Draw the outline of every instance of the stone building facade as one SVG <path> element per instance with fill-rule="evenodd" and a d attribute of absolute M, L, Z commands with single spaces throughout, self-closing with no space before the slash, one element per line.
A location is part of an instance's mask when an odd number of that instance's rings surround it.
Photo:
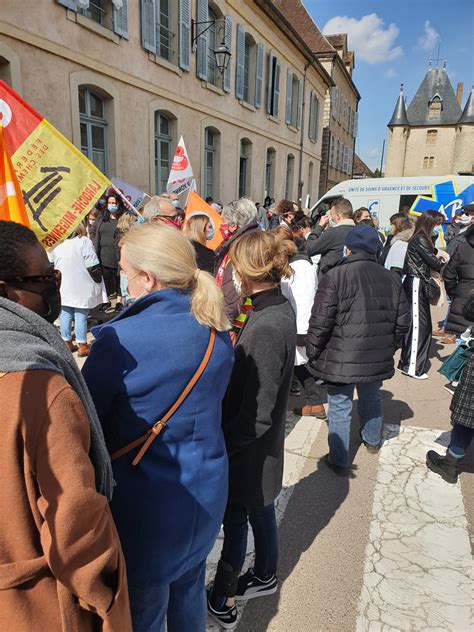
<path fill-rule="evenodd" d="M 225 203 L 243 194 L 262 202 L 265 195 L 317 200 L 323 159 L 323 129 L 325 105 L 335 83 L 330 74 L 350 77 L 340 55 L 336 72 L 316 57 L 313 42 L 281 11 L 281 3 L 262 0 L 134 0 L 3 0 L 0 18 L 0 77 L 14 87 L 22 96 L 111 177 L 116 176 L 151 194 L 163 191 L 176 144 L 182 134 L 185 140 L 200 194 Z M 228 69 L 221 74 L 217 68 L 214 50 L 223 42 L 232 54 Z M 307 32 L 317 29 L 300 1 L 294 3 L 305 14 Z"/>
<path fill-rule="evenodd" d="M 402 176 L 445 175 L 463 173 L 474 173 L 474 88 L 472 88 L 462 108 L 463 84 L 458 84 L 455 95 L 445 67 L 441 68 L 430 68 L 407 109 L 402 86 L 394 112 L 388 125 L 389 129 L 385 173 L 386 177 Z"/>

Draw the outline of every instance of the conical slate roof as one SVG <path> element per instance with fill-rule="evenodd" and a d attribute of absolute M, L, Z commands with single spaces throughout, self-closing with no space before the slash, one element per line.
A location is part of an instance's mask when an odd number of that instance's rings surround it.
<path fill-rule="evenodd" d="M 461 108 L 458 103 L 445 68 L 429 68 L 425 77 L 417 91 L 407 110 L 408 121 L 411 126 L 426 125 L 450 125 L 458 123 L 462 113 Z M 435 96 L 439 97 L 442 102 L 442 107 L 440 117 L 436 119 L 428 119 L 428 112 L 429 104 Z"/>
<path fill-rule="evenodd" d="M 474 86 L 473 86 L 467 101 L 460 119 L 458 124 L 463 124 L 474 123 Z"/>
<path fill-rule="evenodd" d="M 391 119 L 388 125 L 389 127 L 396 126 L 408 126 L 409 124 L 406 111 L 405 100 L 403 93 L 403 84 L 401 84 L 400 90 L 400 94 L 396 105 Z"/>

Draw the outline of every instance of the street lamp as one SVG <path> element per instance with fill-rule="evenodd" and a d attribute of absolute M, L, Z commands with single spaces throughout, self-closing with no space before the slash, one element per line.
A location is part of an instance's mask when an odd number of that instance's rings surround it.
<path fill-rule="evenodd" d="M 213 51 L 217 69 L 222 73 L 227 69 L 231 58 L 231 53 L 225 42 L 225 24 L 219 28 L 219 34 L 222 34 L 222 41 L 218 48 Z M 203 35 L 213 26 L 217 25 L 217 20 L 199 21 L 191 20 L 191 46 L 194 46 L 199 37 Z M 208 25 L 201 32 L 197 33 L 197 26 Z"/>

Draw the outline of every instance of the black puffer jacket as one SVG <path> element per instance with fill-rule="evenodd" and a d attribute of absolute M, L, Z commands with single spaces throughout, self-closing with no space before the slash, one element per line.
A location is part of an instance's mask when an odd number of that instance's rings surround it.
<path fill-rule="evenodd" d="M 474 292 L 474 225 L 467 230 L 465 241 L 459 245 L 444 271 L 443 276 L 447 293 L 452 300 L 452 302 L 445 327 L 446 331 L 458 334 L 462 333 L 472 324 L 465 319 L 462 312 L 465 304 Z"/>
<path fill-rule="evenodd" d="M 373 382 L 390 378 L 394 373 L 393 357 L 396 349 L 401 345 L 410 323 L 409 308 L 399 275 L 386 270 L 375 261 L 375 256 L 363 253 L 348 256 L 321 279 L 314 303 L 307 336 L 307 352 L 310 368 L 314 375 L 330 383 L 355 384 L 363 382 Z"/>
<path fill-rule="evenodd" d="M 403 273 L 408 275 L 424 279 L 429 279 L 432 270 L 439 272 L 443 264 L 436 256 L 437 251 L 433 244 L 433 242 L 422 233 L 417 233 L 408 244 Z"/>

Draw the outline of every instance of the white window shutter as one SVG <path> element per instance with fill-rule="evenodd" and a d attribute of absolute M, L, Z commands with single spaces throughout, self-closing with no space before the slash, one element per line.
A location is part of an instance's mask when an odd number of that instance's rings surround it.
<path fill-rule="evenodd" d="M 197 33 L 201 33 L 197 39 L 197 77 L 207 82 L 208 52 L 208 43 L 207 32 L 204 32 L 206 28 L 206 24 L 197 24 L 196 27 Z M 197 17 L 196 22 L 205 22 L 209 20 L 208 5 L 208 0 L 197 0 Z"/>
<path fill-rule="evenodd" d="M 281 65 L 279 59 L 276 60 L 275 69 L 274 89 L 273 102 L 274 106 L 273 111 L 273 117 L 274 115 L 277 119 L 279 115 L 279 109 L 280 87 Z"/>
<path fill-rule="evenodd" d="M 297 115 L 296 124 L 297 130 L 301 128 L 302 106 L 302 80 L 298 80 L 297 101 Z"/>
<path fill-rule="evenodd" d="M 156 19 L 155 15 L 156 11 L 156 4 L 155 0 L 141 0 L 141 26 L 142 46 L 147 50 L 153 53 L 156 53 Z"/>
<path fill-rule="evenodd" d="M 77 11 L 77 0 L 56 0 L 57 3 L 65 7 L 74 11 Z"/>
<path fill-rule="evenodd" d="M 122 0 L 122 7 L 119 9 L 117 9 L 114 4 L 113 9 L 113 20 L 114 32 L 120 36 L 127 39 L 129 38 L 128 21 L 128 0 Z"/>
<path fill-rule="evenodd" d="M 308 137 L 312 140 L 314 140 L 313 135 L 313 129 L 314 107 L 314 94 L 312 91 L 310 94 L 310 105 L 309 116 L 308 133 Z"/>
<path fill-rule="evenodd" d="M 231 52 L 232 50 L 232 20 L 231 16 L 225 16 L 224 21 L 225 42 L 228 50 Z M 224 72 L 223 83 L 223 88 L 225 92 L 229 93 L 231 89 L 231 77 L 232 59 L 232 55 L 227 68 Z"/>
<path fill-rule="evenodd" d="M 245 56 L 245 32 L 242 26 L 239 23 L 237 26 L 237 38 L 236 71 L 236 97 L 239 99 L 243 99 L 244 87 L 244 78 Z"/>
<path fill-rule="evenodd" d="M 267 77 L 267 101 L 266 110 L 268 114 L 272 114 L 272 110 L 273 82 L 273 65 L 274 55 L 271 49 L 268 56 Z"/>
<path fill-rule="evenodd" d="M 260 108 L 262 103 L 263 76 L 264 49 L 264 46 L 260 44 L 257 44 L 256 49 L 256 66 L 255 89 L 255 97 L 254 104 L 256 108 Z"/>
<path fill-rule="evenodd" d="M 335 86 L 331 88 L 331 114 L 333 119 L 337 118 L 336 117 L 336 106 L 337 86 L 336 88 Z"/>
<path fill-rule="evenodd" d="M 183 70 L 189 71 L 190 67 L 190 27 L 191 11 L 190 0 L 179 0 L 179 16 L 178 20 L 179 28 L 179 67 Z"/>
<path fill-rule="evenodd" d="M 287 71 L 286 100 L 286 107 L 285 120 L 287 124 L 291 124 L 292 104 L 293 80 L 293 73 L 289 68 Z"/>

